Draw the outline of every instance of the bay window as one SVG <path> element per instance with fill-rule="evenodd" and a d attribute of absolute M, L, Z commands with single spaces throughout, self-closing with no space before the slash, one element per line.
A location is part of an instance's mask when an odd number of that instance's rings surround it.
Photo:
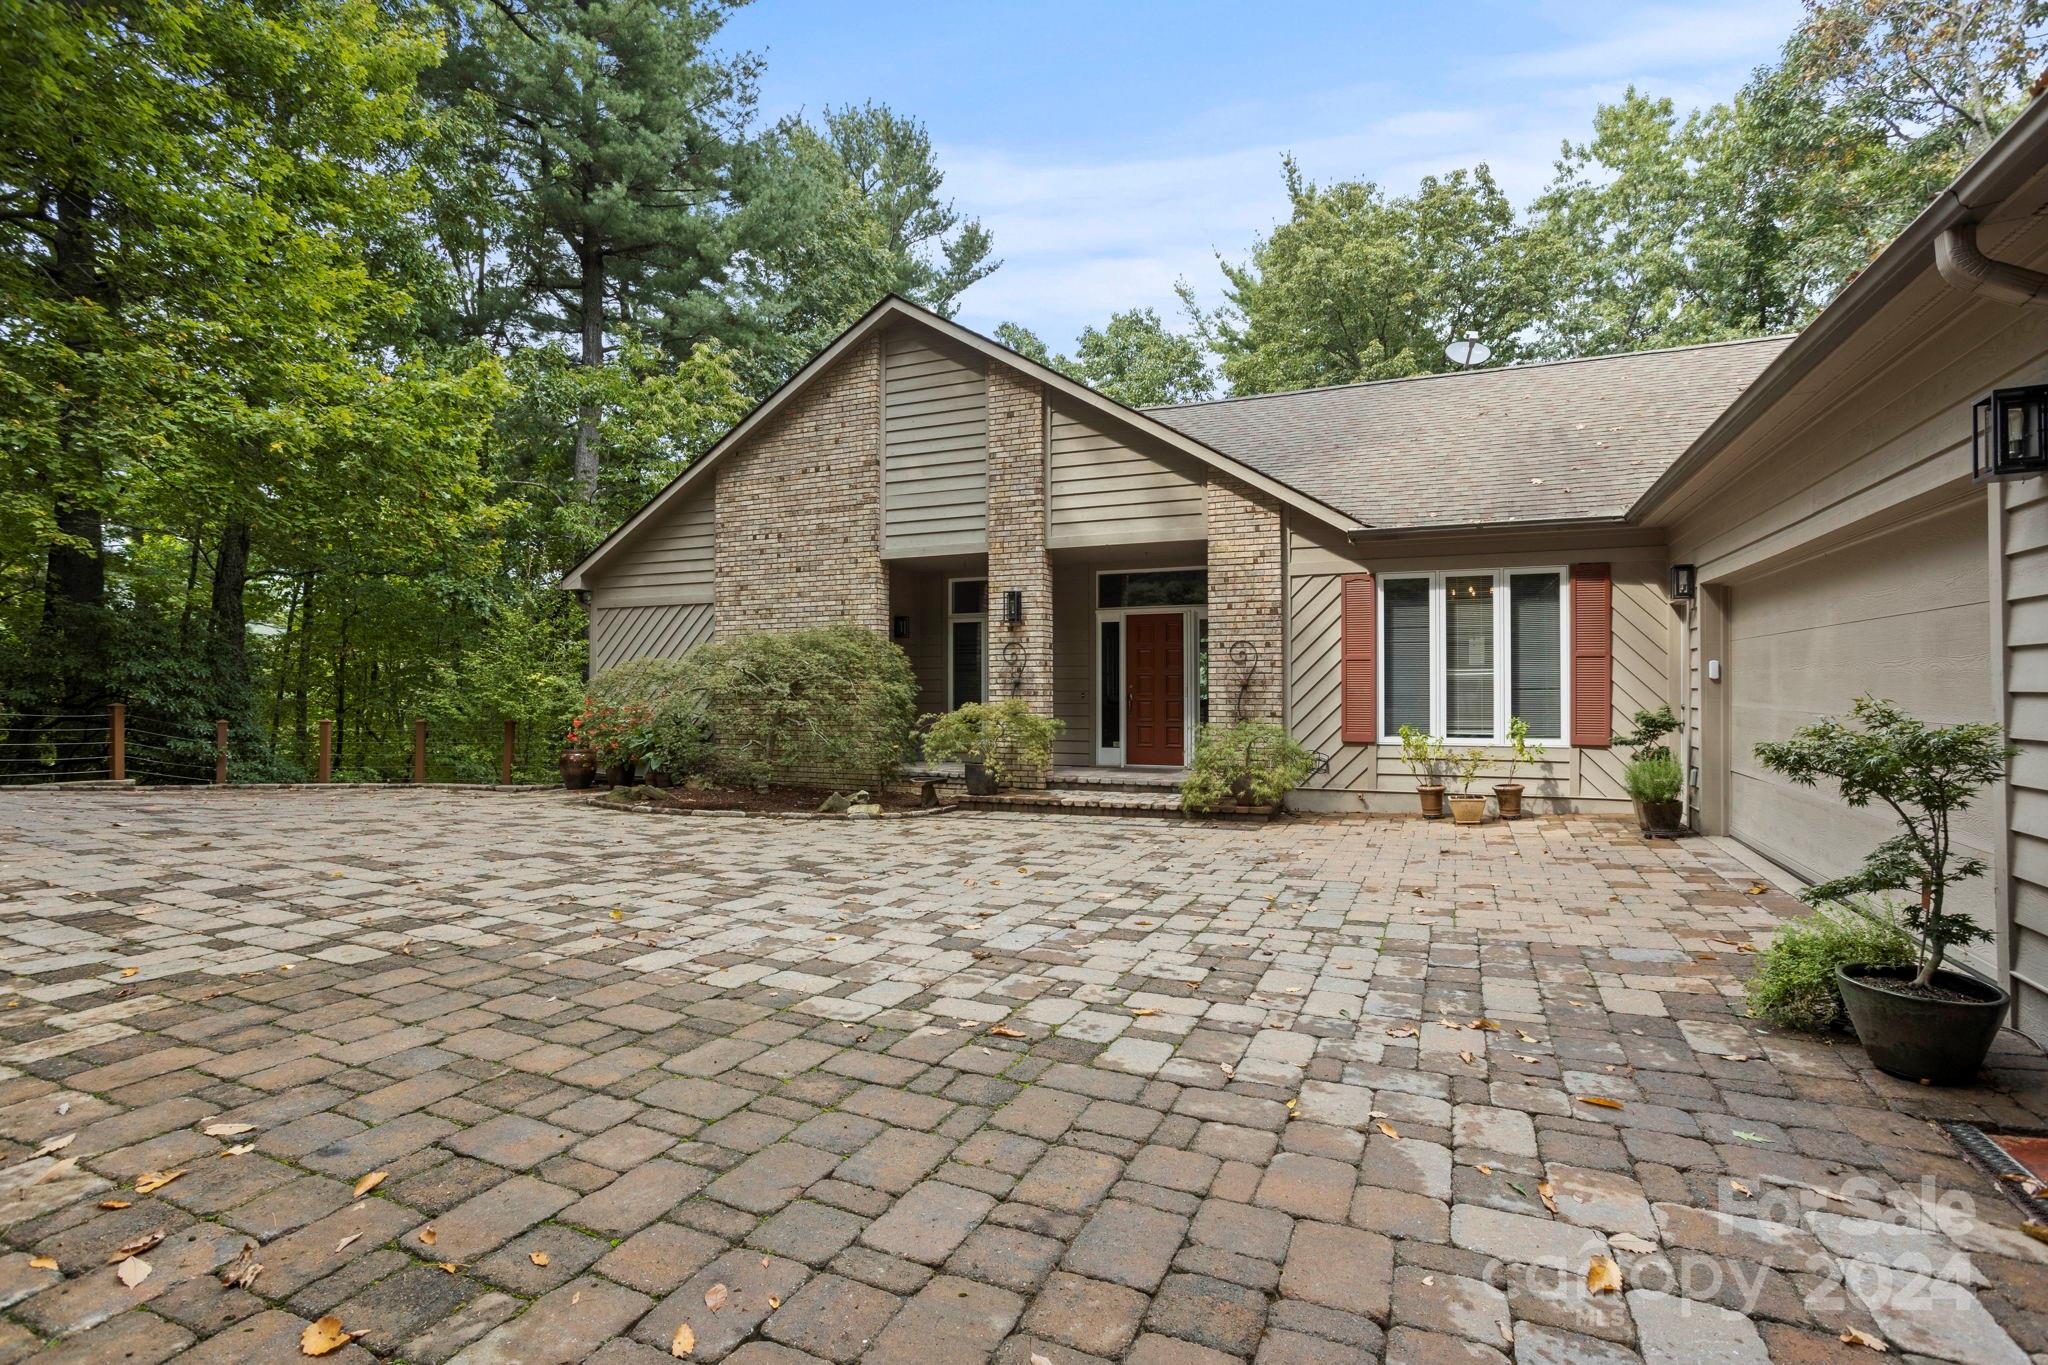
<path fill-rule="evenodd" d="M 1536 568 L 1383 575 L 1379 578 L 1382 733 L 1391 741 L 1404 724 L 1456 743 L 1505 744 L 1511 716 L 1526 720 L 1530 739 L 1562 744 L 1565 712 L 1566 645 L 1563 621 L 1564 569 Z"/>

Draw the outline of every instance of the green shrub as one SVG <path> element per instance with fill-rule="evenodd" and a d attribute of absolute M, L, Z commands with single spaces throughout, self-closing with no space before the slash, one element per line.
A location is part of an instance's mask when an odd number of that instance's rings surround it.
<path fill-rule="evenodd" d="M 1279 723 L 1263 720 L 1246 720 L 1227 725 L 1211 724 L 1199 727 L 1192 763 L 1181 787 L 1182 807 L 1188 811 L 1212 810 L 1236 802 L 1241 796 L 1255 804 L 1268 805 L 1279 802 L 1314 770 L 1316 757 L 1289 736 Z"/>
<path fill-rule="evenodd" d="M 1890 908 L 1867 912 L 1844 905 L 1829 905 L 1802 919 L 1784 923 L 1760 957 L 1745 990 L 1750 1015 L 1786 1027 L 1818 1032 L 1838 1028 L 1846 1021 L 1834 977 L 1837 966 L 1854 963 L 1896 966 L 1914 961 L 1914 943 Z"/>
<path fill-rule="evenodd" d="M 1670 753 L 1661 741 L 1668 735 L 1680 729 L 1682 723 L 1674 716 L 1668 704 L 1661 706 L 1654 711 L 1639 709 L 1634 713 L 1632 731 L 1614 734 L 1610 739 L 1611 746 L 1630 749 L 1632 759 L 1640 760 L 1657 753 Z"/>
<path fill-rule="evenodd" d="M 1646 802 L 1663 802 L 1677 799 L 1683 786 L 1683 775 L 1677 760 L 1669 751 L 1662 748 L 1654 748 L 1629 761 L 1624 772 L 1625 784 L 1631 798 Z"/>
<path fill-rule="evenodd" d="M 592 709 L 623 727 L 620 743 L 670 777 L 757 786 L 773 781 L 853 780 L 880 785 L 892 777 L 910 746 L 916 720 L 914 676 L 902 650 L 876 632 L 849 625 L 834 625 L 789 632 L 750 634 L 697 647 L 681 659 L 632 661 L 607 670 L 591 682 Z"/>
<path fill-rule="evenodd" d="M 1019 771 L 1042 770 L 1049 764 L 1052 744 L 1064 727 L 1063 722 L 1033 713 L 1023 701 L 1013 698 L 994 703 L 971 703 L 944 714 L 927 716 L 922 751 L 927 762 L 967 761 L 983 763 L 995 783 L 1002 784 Z"/>

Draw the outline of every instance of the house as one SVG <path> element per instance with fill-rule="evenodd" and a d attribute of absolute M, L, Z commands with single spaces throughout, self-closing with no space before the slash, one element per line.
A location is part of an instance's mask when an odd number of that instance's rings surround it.
<path fill-rule="evenodd" d="M 2048 481 L 2048 402 L 2026 392 L 1987 406 L 1989 394 L 2048 384 L 2048 307 L 2048 280 L 2030 274 L 2048 255 L 2048 104 L 2035 104 L 1799 335 L 1493 369 L 1136 411 L 955 324 L 891 297 L 851 327 L 576 566 L 562 585 L 589 595 L 591 668 L 739 632 L 851 620 L 891 634 L 912 659 L 926 711 L 1012 695 L 1065 722 L 1052 780 L 1180 767 L 1200 721 L 1272 716 L 1326 761 L 1292 803 L 1308 810 L 1402 812 L 1414 803 L 1394 733 L 1406 723 L 1498 755 L 1512 715 L 1549 748 L 1526 798 L 1535 810 L 1624 811 L 1623 762 L 1608 740 L 1640 708 L 1669 704 L 1682 716 L 1691 819 L 1809 880 L 1847 871 L 1882 834 L 1884 821 L 1763 772 L 1752 746 L 1876 692 L 1933 721 L 2001 720 L 2022 750 L 2006 787 L 1983 800 L 1962 837 L 1998 869 L 1974 910 L 1999 932 L 1973 965 L 2014 988 L 2021 1025 L 2048 1035 Z M 1973 422 L 1991 434 L 2008 405 L 2020 480 L 1979 480 L 1973 473 Z"/>

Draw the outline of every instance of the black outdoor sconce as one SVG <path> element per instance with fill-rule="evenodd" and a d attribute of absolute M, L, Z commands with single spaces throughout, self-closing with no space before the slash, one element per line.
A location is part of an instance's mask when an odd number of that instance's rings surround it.
<path fill-rule="evenodd" d="M 1023 594 L 1021 590 L 1012 589 L 1004 591 L 1003 600 L 1003 619 L 1005 624 L 1012 626 L 1020 625 L 1023 620 Z"/>
<path fill-rule="evenodd" d="M 1673 564 L 1670 569 L 1669 597 L 1673 600 L 1692 600 L 1696 595 L 1696 566 L 1692 564 Z"/>
<path fill-rule="evenodd" d="M 1995 391 L 1973 405 L 1972 436 L 1973 476 L 1978 483 L 2048 473 L 2048 384 Z"/>

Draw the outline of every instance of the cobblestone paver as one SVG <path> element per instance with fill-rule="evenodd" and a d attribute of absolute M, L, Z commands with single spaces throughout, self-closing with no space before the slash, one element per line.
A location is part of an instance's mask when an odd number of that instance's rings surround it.
<path fill-rule="evenodd" d="M 559 796 L 340 791 L 0 795 L 0 1361 L 293 1361 L 307 1323 L 330 1314 L 357 1337 L 326 1360 L 646 1363 L 659 1359 L 806 1362 L 1812 1361 L 1893 1353 L 1962 1363 L 2048 1360 L 2048 1251 L 1929 1120 L 2048 1126 L 2043 1057 L 2008 1034 L 1982 1087 L 1940 1092 L 1883 1078 L 1854 1046 L 1763 1032 L 1741 1017 L 1742 952 L 1795 906 L 1703 841 L 1646 844 L 1620 823 L 1565 817 L 1469 830 L 1401 821 L 1210 825 L 988 813 L 867 822 L 636 818 Z M 1614 1259 L 1619 1289 L 1590 1291 L 1589 1264 Z"/>

